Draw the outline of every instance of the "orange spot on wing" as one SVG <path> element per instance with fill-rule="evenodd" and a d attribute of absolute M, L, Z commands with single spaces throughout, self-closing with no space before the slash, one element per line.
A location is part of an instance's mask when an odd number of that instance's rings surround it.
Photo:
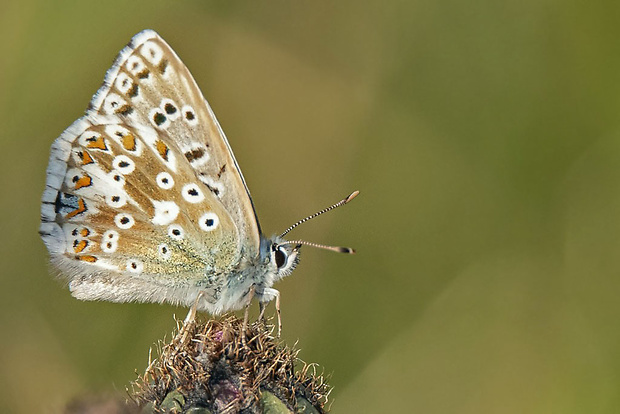
<path fill-rule="evenodd" d="M 168 153 L 169 149 L 165 143 L 164 143 L 160 140 L 159 139 L 156 143 L 156 148 L 161 157 L 166 161 L 168 161 Z"/>
<path fill-rule="evenodd" d="M 83 255 L 79 256 L 76 256 L 76 259 L 82 261 L 88 262 L 90 263 L 94 263 L 98 260 L 95 256 L 89 255 Z"/>
<path fill-rule="evenodd" d="M 122 144 L 125 149 L 129 151 L 135 151 L 136 149 L 136 139 L 134 135 L 132 134 L 126 134 L 128 135 L 124 135 L 121 139 Z"/>
<path fill-rule="evenodd" d="M 84 151 L 82 151 L 78 153 L 78 154 L 82 162 L 82 165 L 87 165 L 95 162 L 88 152 Z"/>
<path fill-rule="evenodd" d="M 80 253 L 88 246 L 89 242 L 86 240 L 80 240 L 82 241 L 75 240 L 74 243 L 74 249 L 75 253 Z"/>
<path fill-rule="evenodd" d="M 90 231 L 86 228 L 85 227 L 80 230 L 80 235 L 83 237 L 87 237 L 90 233 Z"/>
<path fill-rule="evenodd" d="M 84 201 L 81 197 L 78 201 L 78 208 L 70 212 L 66 215 L 66 218 L 69 219 L 75 217 L 75 216 L 84 212 L 88 210 L 87 209 Z"/>
<path fill-rule="evenodd" d="M 100 137 L 92 137 L 87 139 L 87 143 L 86 147 L 89 148 L 98 149 L 106 151 L 108 150 L 105 141 L 103 137 L 99 136 Z"/>
<path fill-rule="evenodd" d="M 92 178 L 87 175 L 85 175 L 79 179 L 75 182 L 75 188 L 76 190 L 81 188 L 90 186 L 92 183 Z"/>

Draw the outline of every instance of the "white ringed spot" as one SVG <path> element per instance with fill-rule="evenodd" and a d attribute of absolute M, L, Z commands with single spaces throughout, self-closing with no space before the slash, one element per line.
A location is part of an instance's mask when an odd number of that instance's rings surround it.
<path fill-rule="evenodd" d="M 119 72 L 119 73 L 115 81 L 115 86 L 121 93 L 126 94 L 131 91 L 134 84 L 134 83 L 131 77 L 124 72 Z"/>
<path fill-rule="evenodd" d="M 125 175 L 132 173 L 135 169 L 135 164 L 132 159 L 125 155 L 119 155 L 114 158 L 112 164 L 113 168 L 122 174 Z"/>
<path fill-rule="evenodd" d="M 149 41 L 145 43 L 141 47 L 140 53 L 146 60 L 155 66 L 159 64 L 163 57 L 163 50 L 154 42 Z"/>
<path fill-rule="evenodd" d="M 139 260 L 135 259 L 131 259 L 127 261 L 126 267 L 129 272 L 138 274 L 142 272 L 144 268 L 144 267 L 143 263 Z"/>
<path fill-rule="evenodd" d="M 120 194 L 116 194 L 112 195 L 108 195 L 105 197 L 106 201 L 106 202 L 110 207 L 117 208 L 123 207 L 127 202 L 127 199 L 124 195 Z"/>
<path fill-rule="evenodd" d="M 168 227 L 168 234 L 172 239 L 177 240 L 182 240 L 184 237 L 184 232 L 183 228 L 179 225 L 175 224 L 173 224 Z"/>
<path fill-rule="evenodd" d="M 179 206 L 175 203 L 171 201 L 162 201 L 152 200 L 155 209 L 153 217 L 151 221 L 155 224 L 160 225 L 166 225 L 170 223 L 175 220 L 178 215 L 180 210 Z"/>
<path fill-rule="evenodd" d="M 171 120 L 175 120 L 179 118 L 181 114 L 179 109 L 177 105 L 173 100 L 168 98 L 164 98 L 161 102 L 160 104 L 160 108 L 164 111 L 167 117 Z"/>
<path fill-rule="evenodd" d="M 135 220 L 134 219 L 130 214 L 126 213 L 121 213 L 116 215 L 114 220 L 116 225 L 120 228 L 123 229 L 127 229 L 131 228 L 135 224 Z"/>
<path fill-rule="evenodd" d="M 103 105 L 103 109 L 107 114 L 112 115 L 117 114 L 128 115 L 132 110 L 131 106 L 121 97 L 115 93 L 110 93 L 105 99 Z"/>
<path fill-rule="evenodd" d="M 113 230 L 109 230 L 105 232 L 102 237 L 102 244 L 107 241 L 117 241 L 119 238 L 119 234 L 117 231 Z"/>
<path fill-rule="evenodd" d="M 171 256 L 171 252 L 169 247 L 166 243 L 162 243 L 158 246 L 157 250 L 160 257 L 164 260 L 169 260 Z"/>
<path fill-rule="evenodd" d="M 118 246 L 118 240 L 103 240 L 101 244 L 101 250 L 106 253 L 113 253 L 117 250 Z"/>
<path fill-rule="evenodd" d="M 172 176 L 168 173 L 166 172 L 160 172 L 156 177 L 156 181 L 158 186 L 163 189 L 171 189 L 174 185 L 174 180 Z"/>
<path fill-rule="evenodd" d="M 149 111 L 149 119 L 153 125 L 160 129 L 167 129 L 170 125 L 171 121 L 163 110 L 159 108 L 154 108 Z"/>
<path fill-rule="evenodd" d="M 192 107 L 188 105 L 184 105 L 181 110 L 181 113 L 183 118 L 189 125 L 194 126 L 198 124 L 198 121 L 197 116 L 195 111 Z"/>
<path fill-rule="evenodd" d="M 116 186 L 123 187 L 125 184 L 125 177 L 117 170 L 112 170 L 107 176 L 110 180 L 112 184 Z"/>
<path fill-rule="evenodd" d="M 213 231 L 218 227 L 219 223 L 219 219 L 216 214 L 211 212 L 207 212 L 199 218 L 198 223 L 201 229 L 205 231 Z"/>
<path fill-rule="evenodd" d="M 185 200 L 191 203 L 198 203 L 204 200 L 205 196 L 201 189 L 196 184 L 192 183 L 191 184 L 187 184 L 183 187 L 182 191 L 182 195 Z"/>
<path fill-rule="evenodd" d="M 131 55 L 127 60 L 125 66 L 130 73 L 135 76 L 139 76 L 141 74 L 146 70 L 148 71 L 144 63 L 141 58 L 135 55 Z"/>

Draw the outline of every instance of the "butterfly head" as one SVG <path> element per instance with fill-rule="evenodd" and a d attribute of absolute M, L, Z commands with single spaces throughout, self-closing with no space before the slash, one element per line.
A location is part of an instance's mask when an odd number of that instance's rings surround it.
<path fill-rule="evenodd" d="M 269 239 L 263 239 L 261 249 L 262 256 L 268 267 L 268 272 L 273 275 L 273 282 L 291 274 L 299 262 L 300 258 L 300 248 L 305 245 L 338 252 L 352 254 L 356 252 L 353 249 L 346 247 L 329 246 L 310 242 L 302 240 L 287 241 L 283 237 L 296 227 L 301 224 L 326 212 L 341 206 L 347 203 L 357 196 L 359 192 L 356 191 L 347 197 L 339 202 L 331 206 L 301 220 L 292 225 L 279 236 L 274 236 Z"/>
<path fill-rule="evenodd" d="M 291 274 L 299 262 L 300 258 L 300 249 L 303 244 L 295 243 L 290 243 L 275 235 L 273 238 L 266 240 L 266 246 L 268 250 L 269 260 L 269 267 L 272 274 L 274 274 L 274 280 L 278 280 Z"/>

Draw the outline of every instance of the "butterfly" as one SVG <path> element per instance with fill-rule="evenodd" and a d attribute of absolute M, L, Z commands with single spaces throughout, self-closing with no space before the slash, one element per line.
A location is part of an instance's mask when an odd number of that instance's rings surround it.
<path fill-rule="evenodd" d="M 78 299 L 120 302 L 166 302 L 216 314 L 248 307 L 254 297 L 262 305 L 274 299 L 279 313 L 279 292 L 272 287 L 275 282 L 291 273 L 299 262 L 300 248 L 307 245 L 353 254 L 353 249 L 321 245 L 300 240 L 286 241 L 283 237 L 299 224 L 349 202 L 357 195 L 357 191 L 337 203 L 294 224 L 279 236 L 265 237 L 261 231 L 248 188 L 223 131 L 189 71 L 169 45 L 153 30 L 145 30 L 135 35 L 120 53 L 106 75 L 103 85 L 95 94 L 84 116 L 68 127 L 52 145 L 45 189 L 42 198 L 40 234 L 49 252 L 52 266 L 68 284 L 71 294 Z"/>

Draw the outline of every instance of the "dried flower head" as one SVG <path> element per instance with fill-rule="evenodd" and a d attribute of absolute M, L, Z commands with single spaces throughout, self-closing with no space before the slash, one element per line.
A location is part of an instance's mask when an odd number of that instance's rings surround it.
<path fill-rule="evenodd" d="M 244 342 L 242 335 L 242 321 L 233 316 L 218 320 L 210 320 L 203 324 L 182 327 L 171 342 L 159 344 L 159 357 L 150 363 L 145 373 L 133 385 L 132 399 L 141 407 L 143 413 L 169 412 L 174 413 L 325 413 L 328 396 L 331 389 L 324 381 L 323 376 L 316 373 L 316 365 L 305 363 L 297 358 L 298 350 L 281 344 L 273 338 L 272 331 L 262 321 L 255 322 L 246 329 Z"/>

